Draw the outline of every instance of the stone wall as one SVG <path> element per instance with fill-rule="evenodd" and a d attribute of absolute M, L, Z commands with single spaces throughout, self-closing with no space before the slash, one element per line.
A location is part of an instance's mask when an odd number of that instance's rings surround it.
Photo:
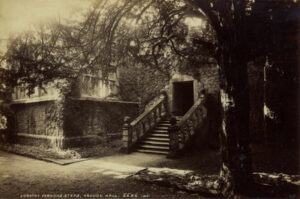
<path fill-rule="evenodd" d="M 128 101 L 138 101 L 142 103 L 142 107 L 153 99 L 160 94 L 163 88 L 168 85 L 169 81 L 169 77 L 168 75 L 150 67 L 126 66 L 128 67 L 121 67 L 119 70 L 119 78 L 118 76 L 119 84 L 120 99 Z"/>
<path fill-rule="evenodd" d="M 219 93 L 220 87 L 219 88 L 220 83 L 219 78 L 219 73 L 217 65 L 203 65 L 199 70 L 200 77 L 200 81 L 201 87 L 205 89 L 209 94 L 214 94 Z"/>
<path fill-rule="evenodd" d="M 14 141 L 20 143 L 34 145 L 45 145 L 47 146 L 56 144 L 54 138 L 63 136 L 61 114 L 61 107 L 59 102 L 55 100 L 51 100 L 49 101 L 43 101 L 31 103 L 22 103 L 12 104 L 11 107 L 14 113 L 14 127 L 10 129 L 10 133 L 14 135 L 15 138 Z"/>
<path fill-rule="evenodd" d="M 15 129 L 16 133 L 39 135 L 54 136 L 61 136 L 63 135 L 61 127 L 60 114 L 59 105 L 57 101 L 43 101 L 45 102 L 28 103 L 14 104 L 11 106 L 15 113 L 16 124 Z"/>
<path fill-rule="evenodd" d="M 121 138 L 121 128 L 123 124 L 123 120 L 125 116 L 129 116 L 134 118 L 138 115 L 139 105 L 135 103 L 111 101 L 102 101 L 80 100 L 73 99 L 67 102 L 64 111 L 64 134 L 67 140 L 65 148 L 76 145 L 87 145 L 99 143 L 109 141 L 109 140 Z"/>
<path fill-rule="evenodd" d="M 89 146 L 109 141 L 115 139 L 121 138 L 121 134 L 120 130 L 122 126 L 124 117 L 128 115 L 134 118 L 138 112 L 139 106 L 135 103 L 98 101 L 78 100 L 66 100 L 63 106 L 60 101 L 48 101 L 29 103 L 20 103 L 11 105 L 15 116 L 14 119 L 14 128 L 9 129 L 14 136 L 13 141 L 17 143 L 37 146 L 54 147 L 66 148 L 80 146 Z"/>

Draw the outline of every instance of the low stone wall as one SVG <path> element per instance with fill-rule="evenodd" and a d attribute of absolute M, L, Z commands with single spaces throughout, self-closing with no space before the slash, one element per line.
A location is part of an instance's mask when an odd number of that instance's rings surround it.
<path fill-rule="evenodd" d="M 38 101 L 27 103 L 26 101 L 18 103 L 12 103 L 10 107 L 11 107 L 14 116 L 10 118 L 12 124 L 9 129 L 9 133 L 10 141 L 14 143 L 36 146 L 49 147 L 60 147 L 62 144 L 61 138 L 63 137 L 61 107 L 60 103 L 56 100 L 49 100 L 45 101 Z"/>
<path fill-rule="evenodd" d="M 67 148 L 85 146 L 91 146 L 97 144 L 106 143 L 116 139 L 121 139 L 122 132 L 120 130 L 122 126 L 124 117 L 127 116 L 135 117 L 138 113 L 139 105 L 135 103 L 100 101 L 73 99 L 65 101 L 64 106 L 57 100 L 29 103 L 24 103 L 12 104 L 11 107 L 14 113 L 14 127 L 9 129 L 11 135 L 13 135 L 13 142 L 16 143 L 35 146 Z"/>
<path fill-rule="evenodd" d="M 67 102 L 64 111 L 64 134 L 66 137 L 83 136 L 95 135 L 108 137 L 119 132 L 122 126 L 124 117 L 127 116 L 134 118 L 137 116 L 139 107 L 137 103 L 130 103 L 114 101 L 102 101 L 80 100 L 73 99 Z"/>
<path fill-rule="evenodd" d="M 36 135 L 55 136 L 63 136 L 62 125 L 61 117 L 62 119 L 61 111 L 61 107 L 58 101 L 54 100 L 48 101 L 43 101 L 31 103 L 25 103 L 11 104 L 11 108 L 15 114 L 15 126 L 14 133 L 19 134 L 19 133 L 26 134 Z"/>

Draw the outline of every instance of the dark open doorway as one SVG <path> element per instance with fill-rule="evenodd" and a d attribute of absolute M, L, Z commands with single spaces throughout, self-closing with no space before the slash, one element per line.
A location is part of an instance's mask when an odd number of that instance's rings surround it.
<path fill-rule="evenodd" d="M 174 82 L 173 85 L 173 109 L 172 113 L 177 116 L 181 116 L 185 114 L 191 107 L 194 103 L 193 81 L 185 81 L 183 82 Z"/>

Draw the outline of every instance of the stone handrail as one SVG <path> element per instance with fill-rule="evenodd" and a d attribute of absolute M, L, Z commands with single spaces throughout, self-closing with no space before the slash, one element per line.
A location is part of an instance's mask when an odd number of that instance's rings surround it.
<path fill-rule="evenodd" d="M 168 112 L 167 105 L 167 96 L 164 94 L 162 94 L 156 98 L 155 102 L 140 115 L 134 120 L 131 123 L 129 117 L 125 117 L 124 120 L 124 124 L 122 130 L 123 149 L 128 153 L 129 153 L 136 143 L 143 137 L 151 130 L 155 127 L 158 122 L 165 116 L 166 116 Z"/>
<path fill-rule="evenodd" d="M 188 111 L 181 119 L 178 123 L 176 123 L 176 119 L 171 119 L 171 125 L 173 125 L 169 128 L 170 142 L 170 157 L 177 156 L 177 153 L 181 150 L 188 144 L 191 139 L 191 138 L 195 133 L 199 133 L 199 131 L 197 131 L 197 128 L 202 126 L 207 116 L 207 110 L 205 106 L 204 105 L 205 101 L 204 97 L 199 98 L 194 104 Z"/>

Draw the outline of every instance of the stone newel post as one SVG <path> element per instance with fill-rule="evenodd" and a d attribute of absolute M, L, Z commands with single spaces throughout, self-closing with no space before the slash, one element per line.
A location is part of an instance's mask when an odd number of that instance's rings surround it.
<path fill-rule="evenodd" d="M 132 132 L 130 122 L 130 117 L 126 116 L 125 118 L 124 116 L 124 123 L 122 129 L 122 136 L 123 146 L 124 152 L 129 153 L 131 152 L 132 140 Z"/>
<path fill-rule="evenodd" d="M 170 143 L 170 153 L 168 157 L 171 158 L 173 158 L 177 156 L 177 154 L 179 147 L 179 142 L 178 131 L 178 127 L 176 125 L 176 118 L 171 118 L 170 121 L 171 125 L 169 129 Z"/>

